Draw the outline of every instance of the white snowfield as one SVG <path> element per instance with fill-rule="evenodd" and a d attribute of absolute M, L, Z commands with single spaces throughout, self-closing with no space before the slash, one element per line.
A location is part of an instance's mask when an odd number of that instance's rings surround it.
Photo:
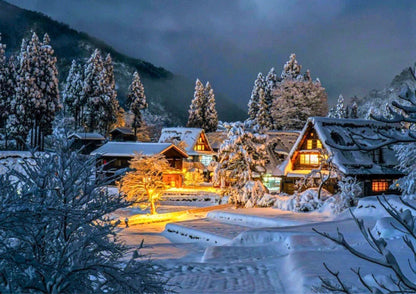
<path fill-rule="evenodd" d="M 121 233 L 128 245 L 137 246 L 144 238 L 144 246 L 142 253 L 147 254 L 161 266 L 173 289 L 180 293 L 314 293 L 312 287 L 320 285 L 319 276 L 330 277 L 323 265 L 323 261 L 333 270 L 339 270 L 343 281 L 353 287 L 354 292 L 361 293 L 365 292 L 351 268 L 360 268 L 366 279 L 371 282 L 371 273 L 379 277 L 391 273 L 357 258 L 341 247 L 313 232 L 312 228 L 335 235 L 338 228 L 355 248 L 370 253 L 371 251 L 348 212 L 336 217 L 327 213 L 294 213 L 271 208 L 252 208 L 250 209 L 230 209 L 209 212 L 206 217 L 174 223 L 141 225 L 124 229 Z M 355 210 L 355 214 L 364 219 L 367 226 L 376 234 L 388 239 L 390 249 L 405 269 L 410 270 L 407 264 L 407 257 L 411 256 L 396 230 L 391 228 L 391 220 L 382 210 L 374 197 L 369 197 L 361 200 Z M 323 293 L 322 288 L 316 293 Z"/>

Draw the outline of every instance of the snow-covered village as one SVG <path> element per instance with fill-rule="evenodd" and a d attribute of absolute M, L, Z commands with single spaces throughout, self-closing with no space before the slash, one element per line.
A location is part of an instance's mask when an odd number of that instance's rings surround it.
<path fill-rule="evenodd" d="M 227 1 L 100 1 L 0 0 L 0 293 L 295 293 L 416 293 L 416 2 L 404 1 L 283 1 L 249 0 Z"/>

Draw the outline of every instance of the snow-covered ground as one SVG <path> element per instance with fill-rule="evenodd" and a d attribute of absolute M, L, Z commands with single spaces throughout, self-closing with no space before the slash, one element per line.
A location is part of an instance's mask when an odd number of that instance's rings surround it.
<path fill-rule="evenodd" d="M 131 246 L 138 246 L 144 238 L 143 253 L 149 256 L 163 268 L 164 275 L 179 293 L 313 293 L 312 286 L 319 286 L 319 276 L 329 276 L 322 264 L 326 262 L 331 269 L 339 270 L 343 279 L 352 285 L 356 291 L 361 292 L 357 278 L 350 268 L 360 267 L 364 276 L 386 274 L 385 270 L 354 257 L 344 249 L 312 231 L 312 227 L 319 231 L 335 234 L 338 228 L 352 245 L 365 252 L 371 251 L 348 212 L 338 216 L 334 216 L 327 213 L 297 213 L 268 208 L 235 209 L 229 208 L 189 216 L 188 220 L 169 223 L 144 224 L 121 229 L 121 237 Z M 391 229 L 391 219 L 386 219 L 382 209 L 377 208 L 378 204 L 376 198 L 370 197 L 360 201 L 355 211 L 356 215 L 364 219 L 367 226 L 387 238 L 399 260 L 404 264 L 409 253 L 395 230 Z"/>

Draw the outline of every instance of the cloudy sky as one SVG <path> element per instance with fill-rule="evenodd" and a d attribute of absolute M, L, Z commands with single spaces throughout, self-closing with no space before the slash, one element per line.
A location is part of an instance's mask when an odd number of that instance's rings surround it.
<path fill-rule="evenodd" d="M 78 30 L 86 32 L 105 41 L 123 53 L 143 59 L 194 80 L 198 77 L 204 81 L 209 80 L 216 91 L 223 93 L 245 108 L 254 82 L 258 72 L 267 73 L 272 66 L 279 74 L 292 51 L 305 71 L 310 68 L 312 77 L 319 77 L 329 96 L 330 103 L 334 103 L 340 93 L 347 97 L 354 95 L 362 95 L 375 88 L 383 88 L 404 68 L 416 62 L 416 0 L 389 1 L 356 0 L 305 0 L 301 1 L 289 0 L 204 0 L 198 1 L 182 0 L 30 0 L 6 0 L 11 3 L 21 7 L 42 12 Z"/>

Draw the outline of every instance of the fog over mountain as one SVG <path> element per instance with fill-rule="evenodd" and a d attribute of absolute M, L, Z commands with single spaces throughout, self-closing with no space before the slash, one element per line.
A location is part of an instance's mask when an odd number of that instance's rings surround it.
<path fill-rule="evenodd" d="M 416 1 L 409 0 L 399 1 L 345 1 L 335 0 L 313 1 L 275 1 L 251 0 L 229 1 L 145 1 L 125 0 L 121 1 L 69 0 L 7 0 L 9 2 L 25 8 L 42 12 L 79 30 L 84 31 L 107 42 L 116 49 L 128 55 L 146 60 L 192 79 L 199 78 L 210 81 L 215 89 L 245 107 L 247 103 L 255 77 L 259 71 L 266 73 L 273 65 L 279 73 L 291 53 L 295 52 L 304 69 L 310 69 L 313 77 L 319 77 L 328 91 L 330 103 L 334 103 L 340 93 L 347 97 L 354 95 L 363 95 L 374 88 L 382 88 L 389 84 L 393 76 L 416 61 Z"/>

